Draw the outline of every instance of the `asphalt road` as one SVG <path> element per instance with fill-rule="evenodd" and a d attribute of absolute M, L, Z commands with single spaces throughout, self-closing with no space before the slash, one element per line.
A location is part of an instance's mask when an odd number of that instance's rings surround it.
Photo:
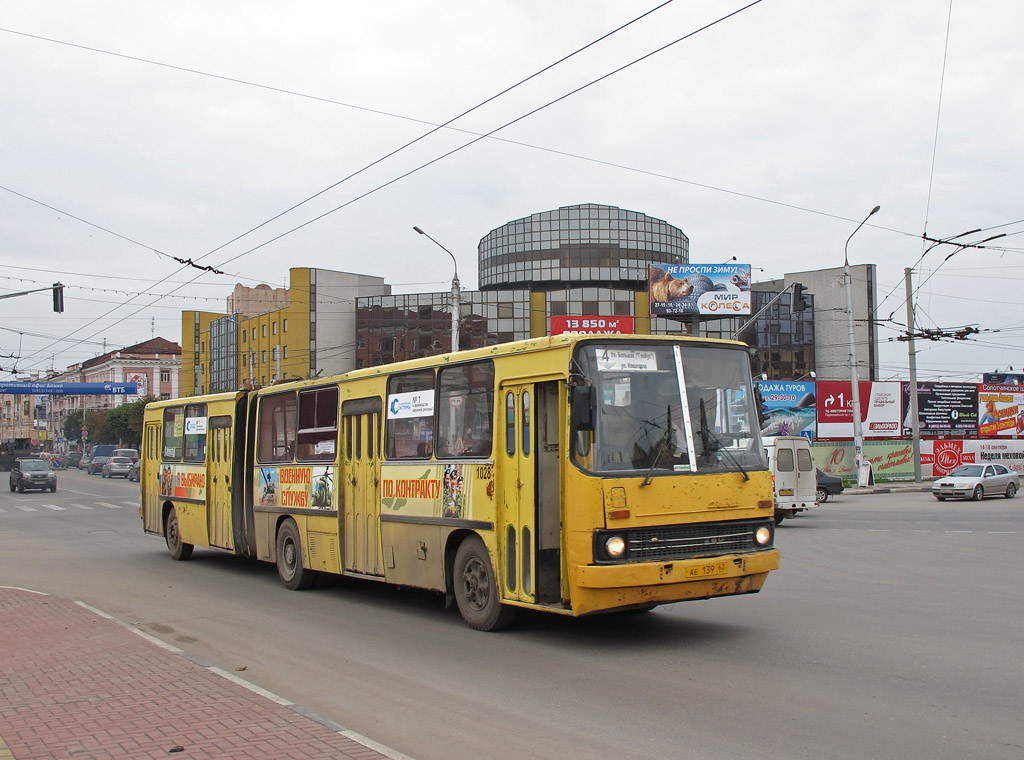
<path fill-rule="evenodd" d="M 821 760 L 825 758 L 1006 759 L 1024 757 L 1024 499 L 937 503 L 924 492 L 840 497 L 779 527 L 782 564 L 759 595 L 680 604 L 649 612 L 575 620 L 536 614 L 521 615 L 515 628 L 497 635 L 473 632 L 433 594 L 398 590 L 367 582 L 347 581 L 300 593 L 280 587 L 273 567 L 199 549 L 188 563 L 171 562 L 160 538 L 142 535 L 136 484 L 65 472 L 58 493 L 0 494 L 0 582 L 83 600 L 230 672 L 244 666 L 246 679 L 418 760 L 652 758 Z"/>

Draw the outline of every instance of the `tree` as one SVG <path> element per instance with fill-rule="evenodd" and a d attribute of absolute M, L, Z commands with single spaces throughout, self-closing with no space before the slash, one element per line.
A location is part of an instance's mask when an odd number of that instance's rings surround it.
<path fill-rule="evenodd" d="M 74 410 L 69 413 L 65 419 L 62 432 L 65 439 L 69 441 L 78 442 L 81 438 L 81 431 L 83 428 L 83 414 L 82 410 Z"/>
<path fill-rule="evenodd" d="M 107 414 L 103 427 L 103 442 L 117 443 L 127 447 L 139 448 L 142 440 L 144 411 L 146 404 L 154 400 L 153 396 L 147 396 L 137 401 L 123 404 L 113 409 Z"/>
<path fill-rule="evenodd" d="M 117 442 L 104 439 L 104 434 L 105 422 L 108 412 L 102 409 L 91 409 L 84 412 L 84 421 L 83 428 L 87 430 L 88 436 L 88 442 L 91 444 Z"/>

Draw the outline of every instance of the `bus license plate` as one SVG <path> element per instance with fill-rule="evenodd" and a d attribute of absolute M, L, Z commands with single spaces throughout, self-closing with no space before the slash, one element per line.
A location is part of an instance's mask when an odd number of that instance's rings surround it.
<path fill-rule="evenodd" d="M 717 562 L 713 563 L 689 567 L 686 569 L 686 576 L 689 578 L 700 578 L 711 577 L 725 574 L 727 571 L 727 562 Z"/>
<path fill-rule="evenodd" d="M 790 496 L 794 495 L 794 490 L 792 489 L 780 489 L 779 494 L 782 496 Z"/>

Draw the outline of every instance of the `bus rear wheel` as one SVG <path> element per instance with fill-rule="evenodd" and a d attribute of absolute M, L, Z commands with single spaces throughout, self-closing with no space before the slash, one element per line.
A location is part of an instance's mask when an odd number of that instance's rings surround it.
<path fill-rule="evenodd" d="M 496 631 L 508 627 L 514 619 L 515 608 L 501 604 L 493 570 L 485 545 L 479 537 L 473 536 L 463 541 L 455 556 L 453 572 L 454 595 L 462 617 L 471 628 L 483 631 Z"/>
<path fill-rule="evenodd" d="M 172 558 L 177 561 L 187 560 L 193 553 L 194 545 L 182 541 L 176 510 L 173 506 L 168 514 L 165 526 L 165 538 L 166 544 Z"/>
<path fill-rule="evenodd" d="M 291 590 L 304 590 L 309 588 L 315 583 L 317 572 L 303 566 L 301 542 L 298 529 L 294 521 L 288 518 L 281 526 L 277 537 L 276 548 L 276 561 L 279 577 L 284 586 Z"/>

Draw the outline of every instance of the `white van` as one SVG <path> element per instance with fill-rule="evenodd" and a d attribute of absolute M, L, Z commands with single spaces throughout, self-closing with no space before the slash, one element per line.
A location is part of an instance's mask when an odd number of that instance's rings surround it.
<path fill-rule="evenodd" d="M 808 438 L 799 436 L 775 436 L 762 439 L 773 477 L 775 493 L 775 519 L 777 524 L 787 517 L 792 518 L 799 512 L 819 506 L 816 500 L 817 483 L 815 467 Z"/>

